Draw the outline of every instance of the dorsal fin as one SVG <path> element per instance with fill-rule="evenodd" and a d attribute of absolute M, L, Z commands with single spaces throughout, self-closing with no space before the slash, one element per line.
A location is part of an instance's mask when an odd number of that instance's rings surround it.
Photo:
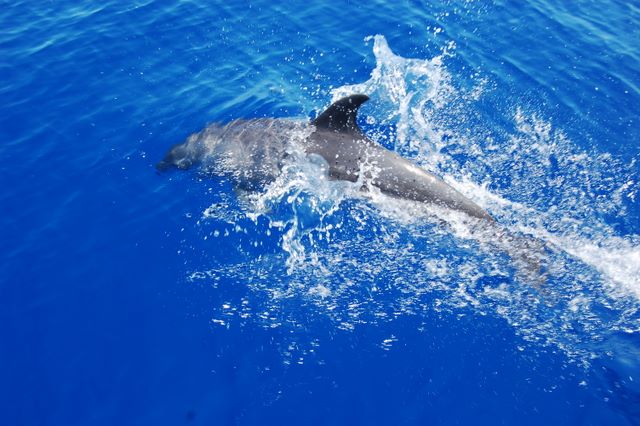
<path fill-rule="evenodd" d="M 370 98 L 362 94 L 355 94 L 343 98 L 335 102 L 329 107 L 312 122 L 316 127 L 332 130 L 337 132 L 360 131 L 356 123 L 357 112 L 360 106 Z"/>

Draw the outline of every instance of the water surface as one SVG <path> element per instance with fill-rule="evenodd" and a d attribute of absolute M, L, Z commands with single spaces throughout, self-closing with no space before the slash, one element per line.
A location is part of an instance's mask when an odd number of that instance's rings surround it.
<path fill-rule="evenodd" d="M 0 44 L 0 157 L 1 317 L 0 388 L 5 424 L 260 424 L 304 422 L 311 424 L 638 424 L 640 417 L 640 220 L 638 151 L 640 99 L 640 9 L 631 3 L 577 1 L 567 5 L 532 0 L 522 3 L 461 1 L 411 2 L 295 2 L 291 4 L 152 0 L 132 2 L 2 2 Z M 277 181 L 260 192 L 241 193 L 227 179 L 190 172 L 158 175 L 153 167 L 168 148 L 211 122 L 264 117 L 311 118 L 341 95 L 364 92 L 372 98 L 362 109 L 360 124 L 367 135 L 441 177 L 490 212 L 508 233 L 545 242 L 547 278 L 542 286 L 523 278 L 510 255 L 510 243 L 490 235 L 474 235 L 456 213 L 403 202 L 346 183 L 327 180 L 318 164 L 301 156 L 289 164 Z"/>

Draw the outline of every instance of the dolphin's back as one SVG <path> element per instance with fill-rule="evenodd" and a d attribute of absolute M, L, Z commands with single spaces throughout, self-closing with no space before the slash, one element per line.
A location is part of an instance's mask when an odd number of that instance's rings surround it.
<path fill-rule="evenodd" d="M 247 189 L 255 189 L 272 181 L 278 175 L 291 140 L 308 125 L 294 120 L 263 118 L 262 119 L 236 120 L 225 125 L 213 124 L 203 130 L 188 137 L 186 141 L 171 148 L 162 161 L 158 163 L 157 168 L 162 171 L 172 167 L 186 169 L 198 165 L 203 172 L 231 176 L 237 186 Z"/>
<path fill-rule="evenodd" d="M 228 124 L 220 135 L 212 155 L 204 161 L 205 166 L 220 174 L 232 175 L 238 186 L 247 189 L 255 189 L 272 182 L 279 174 L 290 143 L 301 124 L 292 120 L 280 119 L 257 119 L 253 120 L 239 120 Z"/>

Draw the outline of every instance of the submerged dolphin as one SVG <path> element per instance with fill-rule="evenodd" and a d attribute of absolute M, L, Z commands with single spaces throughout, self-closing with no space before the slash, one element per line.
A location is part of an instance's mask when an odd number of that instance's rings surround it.
<path fill-rule="evenodd" d="M 369 99 L 366 95 L 356 94 L 341 99 L 334 103 L 309 124 L 287 119 L 268 119 L 236 120 L 224 126 L 214 124 L 191 136 L 183 143 L 174 146 L 157 165 L 158 170 L 165 170 L 172 167 L 187 169 L 198 163 L 219 172 L 230 174 L 240 187 L 253 188 L 273 181 L 280 171 L 287 153 L 288 141 L 296 131 L 305 135 L 302 145 L 306 153 L 320 155 L 328 164 L 328 171 L 331 178 L 356 182 L 362 174 L 384 193 L 396 197 L 443 206 L 463 212 L 472 217 L 494 222 L 492 217 L 483 209 L 439 178 L 368 138 L 356 124 L 357 113 L 360 106 Z"/>

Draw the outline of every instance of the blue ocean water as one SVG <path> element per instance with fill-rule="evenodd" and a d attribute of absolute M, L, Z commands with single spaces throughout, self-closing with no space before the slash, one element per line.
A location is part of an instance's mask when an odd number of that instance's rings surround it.
<path fill-rule="evenodd" d="M 640 147 L 640 8 L 634 2 L 529 0 L 521 2 L 455 0 L 424 2 L 328 2 L 80 1 L 0 1 L 0 183 L 0 393 L 2 425 L 218 424 L 535 424 L 640 425 Z M 169 148 L 209 123 L 260 117 L 312 117 L 343 94 L 365 92 L 372 100 L 362 108 L 361 126 L 374 139 L 441 177 L 487 210 L 510 232 L 548 243 L 547 281 L 533 284 L 520 276 L 508 254 L 510 246 L 496 250 L 491 239 L 472 235 L 454 215 L 375 194 L 359 194 L 353 185 L 329 180 L 303 159 L 271 186 L 257 193 L 241 193 L 225 178 L 189 172 L 158 174 L 153 166 Z"/>

